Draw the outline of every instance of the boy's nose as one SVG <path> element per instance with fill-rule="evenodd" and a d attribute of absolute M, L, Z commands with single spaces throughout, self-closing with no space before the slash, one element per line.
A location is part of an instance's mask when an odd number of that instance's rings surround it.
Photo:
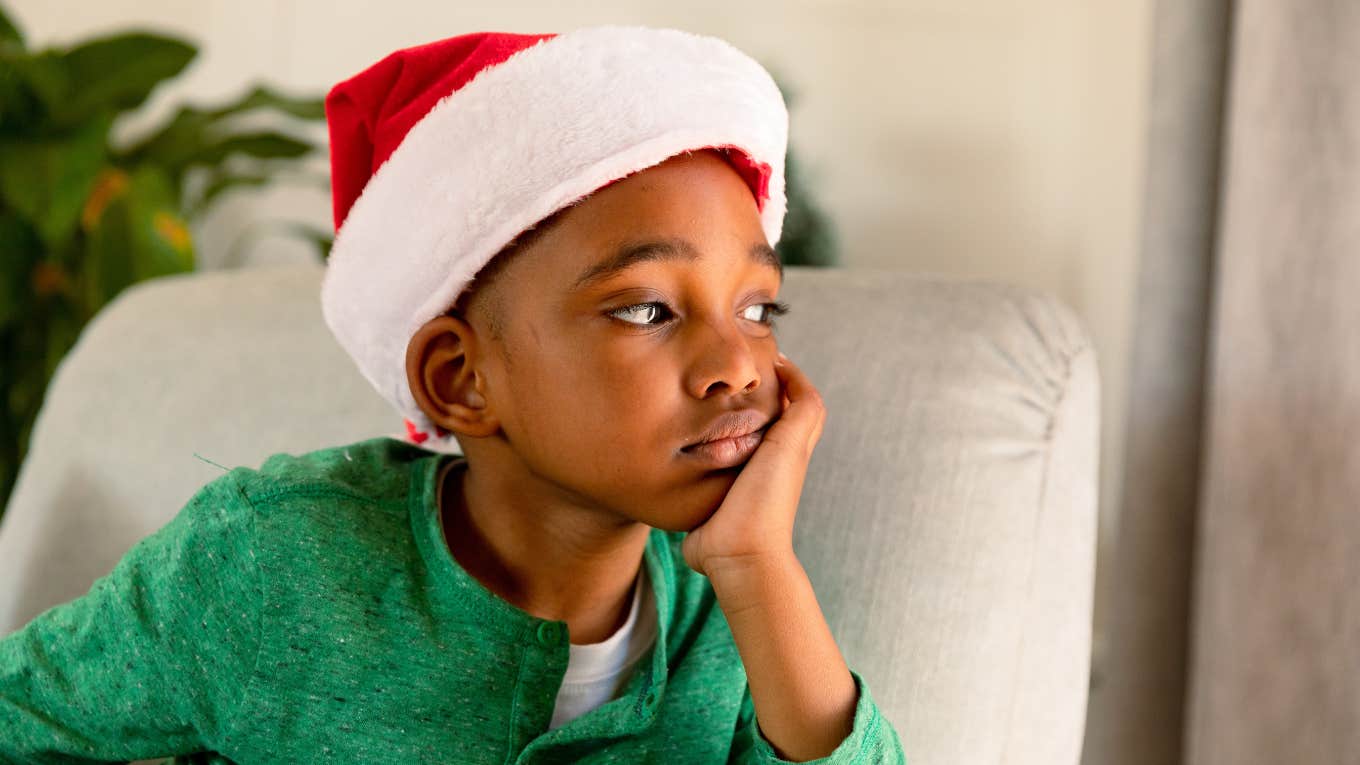
<path fill-rule="evenodd" d="M 697 398 L 705 398 L 725 392 L 731 394 L 754 391 L 760 386 L 760 372 L 751 338 L 733 321 L 711 320 L 700 323 L 692 339 L 694 347 L 688 372 L 687 389 Z"/>

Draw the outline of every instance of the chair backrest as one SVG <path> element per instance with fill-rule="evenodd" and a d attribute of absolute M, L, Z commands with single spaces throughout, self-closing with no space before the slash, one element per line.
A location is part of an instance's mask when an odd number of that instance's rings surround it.
<path fill-rule="evenodd" d="M 806 370 L 828 403 L 828 419 L 805 483 L 794 543 L 848 663 L 862 673 L 915 765 L 966 763 L 1075 764 L 1079 760 L 1089 672 L 1096 523 L 1098 388 L 1095 358 L 1084 331 L 1068 309 L 1048 297 L 1013 287 L 869 271 L 789 268 L 781 297 L 794 307 L 778 328 L 781 347 Z M 400 431 L 400 420 L 362 377 L 323 324 L 318 297 L 322 267 L 309 265 L 187 274 L 131 287 L 93 321 L 56 372 L 0 531 L 0 636 L 16 629 L 43 610 L 81 595 L 136 542 L 169 521 L 197 489 L 233 465 L 257 467 L 272 453 L 298 453 Z"/>

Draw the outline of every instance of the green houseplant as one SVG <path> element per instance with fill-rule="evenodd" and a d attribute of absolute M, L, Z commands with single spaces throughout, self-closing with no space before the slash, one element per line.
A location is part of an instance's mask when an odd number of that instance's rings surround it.
<path fill-rule="evenodd" d="M 167 122 L 124 145 L 114 145 L 109 134 L 116 117 L 141 105 L 158 84 L 179 74 L 196 55 L 196 48 L 183 40 L 141 32 L 104 36 L 61 49 L 29 50 L 19 29 L 0 7 L 0 513 L 5 507 L 46 387 L 58 363 L 94 314 L 131 283 L 195 268 L 195 249 L 187 224 L 231 189 L 261 185 L 317 148 L 311 141 L 276 131 L 247 131 L 233 124 L 233 117 L 258 110 L 273 110 L 305 121 L 325 119 L 321 99 L 287 98 L 261 86 L 219 108 L 182 107 Z M 314 236 L 324 248 L 329 240 Z"/>

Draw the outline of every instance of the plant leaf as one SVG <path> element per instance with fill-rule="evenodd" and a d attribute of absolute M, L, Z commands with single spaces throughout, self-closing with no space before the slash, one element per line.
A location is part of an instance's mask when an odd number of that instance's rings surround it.
<path fill-rule="evenodd" d="M 242 187 L 261 187 L 272 183 L 283 184 L 295 183 L 314 186 L 320 190 L 328 192 L 330 187 L 330 179 L 329 174 L 296 172 L 280 172 L 271 166 L 276 162 L 262 161 L 254 164 L 259 166 L 261 171 L 253 173 L 230 173 L 220 169 L 211 174 L 209 182 L 198 195 L 196 200 L 186 205 L 186 217 L 192 220 L 203 214 L 222 193 Z"/>
<path fill-rule="evenodd" d="M 170 168 L 178 168 L 205 143 L 205 131 L 213 120 L 206 111 L 190 106 L 185 106 L 178 109 L 174 117 L 159 131 L 129 147 L 114 152 L 121 163 L 129 165 L 152 161 Z"/>
<path fill-rule="evenodd" d="M 210 115 L 190 106 L 180 110 L 169 126 L 152 138 L 122 155 L 120 161 L 131 163 L 153 163 L 165 169 L 174 185 L 181 186 L 187 168 L 195 165 L 216 166 L 235 153 L 263 159 L 297 158 L 311 152 L 316 148 L 310 143 L 275 131 L 267 131 L 218 137 L 213 135 Z"/>
<path fill-rule="evenodd" d="M 213 131 L 217 123 L 227 117 L 254 109 L 271 108 L 301 119 L 324 119 L 324 102 L 320 99 L 298 98 L 284 96 L 263 86 L 257 86 L 249 93 L 229 105 L 211 110 L 189 106 L 181 107 L 175 115 L 162 129 L 118 153 L 128 161 L 137 162 L 152 159 L 171 167 L 176 172 L 204 147 L 221 140 Z"/>
<path fill-rule="evenodd" d="M 81 297 L 86 315 L 94 315 L 110 300 L 135 280 L 132 251 L 133 239 L 132 222 L 125 194 L 110 202 L 94 225 L 87 233 L 85 259 L 81 269 Z"/>
<path fill-rule="evenodd" d="M 57 367 L 78 338 L 83 325 L 75 314 L 69 311 L 56 311 L 51 314 L 47 327 L 47 331 L 43 369 L 43 392 L 45 392 Z"/>
<path fill-rule="evenodd" d="M 91 115 L 105 111 L 119 112 L 137 107 L 144 102 L 156 85 L 182 71 L 196 55 L 198 49 L 184 41 L 166 36 L 138 32 L 113 35 L 85 42 L 64 53 L 62 59 L 71 87 L 53 111 L 53 119 L 58 126 L 70 126 L 88 119 Z"/>
<path fill-rule="evenodd" d="M 275 177 L 270 173 L 252 174 L 229 174 L 223 173 L 215 176 L 199 197 L 186 212 L 187 217 L 195 218 L 203 213 L 210 204 L 223 192 L 240 187 L 258 187 L 266 185 Z"/>
<path fill-rule="evenodd" d="M 44 112 L 41 101 L 20 74 L 24 53 L 10 50 L 0 44 L 0 136 L 12 136 L 28 132 L 35 123 L 39 122 Z"/>
<path fill-rule="evenodd" d="M 15 138 L 0 140 L 0 198 L 35 226 L 49 250 L 59 250 L 63 240 L 72 235 L 83 207 L 106 160 L 106 137 L 113 117 L 103 114 L 72 135 L 49 139 L 31 139 Z"/>
<path fill-rule="evenodd" d="M 292 97 L 283 95 L 265 86 L 257 85 L 250 92 L 234 103 L 206 112 L 207 116 L 214 120 L 246 111 L 262 108 L 270 108 L 301 119 L 310 120 L 325 120 L 324 100 L 319 98 Z"/>
<path fill-rule="evenodd" d="M 42 255 L 42 246 L 36 233 L 28 223 L 8 210 L 0 210 L 0 241 L 5 248 L 4 256 L 0 258 L 0 333 L 13 321 L 24 313 L 25 304 L 30 298 L 32 293 L 30 278 L 34 266 Z"/>
<path fill-rule="evenodd" d="M 44 354 L 49 311 L 43 306 L 37 305 L 28 321 L 18 322 L 7 331 L 0 333 L 5 339 L 6 358 L 20 360 L 12 369 L 7 366 L 3 379 L 8 383 L 5 401 L 1 402 L 12 416 L 12 420 L 20 425 L 19 432 L 20 451 L 23 447 L 23 426 L 25 422 L 30 422 L 40 405 L 45 385 L 43 373 Z"/>
<path fill-rule="evenodd" d="M 59 56 L 52 52 L 33 54 L 10 46 L 0 45 L 0 135 L 15 136 L 51 131 L 47 123 L 51 110 L 62 98 L 68 87 L 68 80 Z"/>
<path fill-rule="evenodd" d="M 131 173 L 126 191 L 106 208 L 98 223 L 89 233 L 88 259 L 86 269 L 85 298 L 92 313 L 104 306 L 130 284 L 159 276 L 193 270 L 195 262 L 192 238 L 184 221 L 178 214 L 178 197 L 167 175 L 158 168 L 145 164 Z"/>
<path fill-rule="evenodd" d="M 21 30 L 17 27 L 5 12 L 3 6 L 0 6 L 0 47 L 14 47 L 20 49 L 24 48 L 24 37 Z"/>
<path fill-rule="evenodd" d="M 232 154 L 242 154 L 261 159 L 295 158 L 310 153 L 314 148 L 312 144 L 278 132 L 266 131 L 262 132 L 230 136 L 203 147 L 188 158 L 188 164 L 216 165 Z"/>

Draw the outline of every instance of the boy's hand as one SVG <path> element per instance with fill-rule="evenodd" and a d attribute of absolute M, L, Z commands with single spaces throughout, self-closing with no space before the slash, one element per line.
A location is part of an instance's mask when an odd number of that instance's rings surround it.
<path fill-rule="evenodd" d="M 681 547 L 686 563 L 697 572 L 711 576 L 721 568 L 778 567 L 793 558 L 792 537 L 794 521 L 809 460 L 823 429 L 826 412 L 821 396 L 804 372 L 781 353 L 775 364 L 776 377 L 781 386 L 782 413 L 766 431 L 762 441 L 745 465 L 720 506 L 706 522 L 689 532 Z"/>

